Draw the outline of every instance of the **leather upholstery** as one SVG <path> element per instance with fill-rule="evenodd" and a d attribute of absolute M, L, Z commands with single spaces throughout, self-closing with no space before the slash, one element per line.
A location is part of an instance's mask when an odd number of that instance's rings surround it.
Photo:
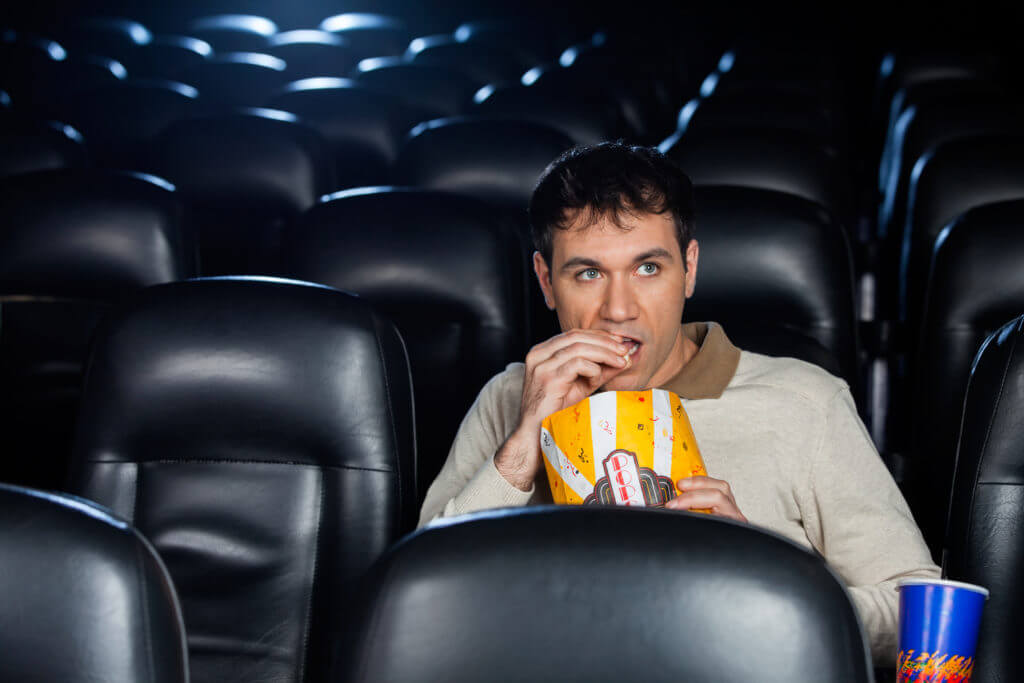
<path fill-rule="evenodd" d="M 407 343 L 416 397 L 418 472 L 421 495 L 435 478 L 446 459 L 458 427 L 481 387 L 510 362 L 521 361 L 525 355 L 526 328 L 525 307 L 526 277 L 518 234 L 487 206 L 470 198 L 424 190 L 391 188 L 370 192 L 359 190 L 341 193 L 306 212 L 288 229 L 284 243 L 285 275 L 330 285 L 360 295 L 393 320 Z"/>
<path fill-rule="evenodd" d="M 591 144 L 619 138 L 625 131 L 625 125 L 618 107 L 608 100 L 587 101 L 570 94 L 555 92 L 540 86 L 509 85 L 493 87 L 485 98 L 479 100 L 472 113 L 480 116 L 532 121 L 558 129 L 571 138 L 577 144 Z"/>
<path fill-rule="evenodd" d="M 406 52 L 406 58 L 414 64 L 429 64 L 448 67 L 462 72 L 472 79 L 479 86 L 491 83 L 514 81 L 520 77 L 524 71 L 519 60 L 511 51 L 494 44 L 479 41 L 463 42 L 457 41 L 452 34 L 441 34 L 421 37 L 413 40 Z"/>
<path fill-rule="evenodd" d="M 471 78 L 453 69 L 441 66 L 408 63 L 398 58 L 382 58 L 374 61 L 383 63 L 359 72 L 354 76 L 358 83 L 371 90 L 398 98 L 415 108 L 432 112 L 430 118 L 459 115 L 471 105 L 477 87 Z"/>
<path fill-rule="evenodd" d="M 396 164 L 396 180 L 401 184 L 462 193 L 480 198 L 517 215 L 526 231 L 526 209 L 534 187 L 542 171 L 560 154 L 573 146 L 572 140 L 553 128 L 531 122 L 490 120 L 467 117 L 454 117 L 425 122 L 414 129 L 403 146 Z"/>
<path fill-rule="evenodd" d="M 405 49 L 411 37 L 408 28 L 403 20 L 397 17 L 384 14 L 367 12 L 347 12 L 327 17 L 320 23 L 320 29 L 331 32 L 343 37 L 357 55 L 361 58 L 400 55 Z"/>
<path fill-rule="evenodd" d="M 42 122 L 22 120 L 12 114 L 4 114 L 0 121 L 0 178 L 25 173 L 85 165 L 87 158 L 84 142 L 77 130 L 56 122 Z"/>
<path fill-rule="evenodd" d="M 0 670 L 5 680 L 26 682 L 60 681 L 64 683 L 188 683 L 184 630 L 179 603 L 165 566 L 148 541 L 135 529 L 103 508 L 77 498 L 0 484 L 0 553 L 4 557 L 0 580 Z"/>
<path fill-rule="evenodd" d="M 261 110 L 240 110 L 233 113 L 176 122 L 159 135 L 153 146 L 151 167 L 176 185 L 190 212 L 190 222 L 199 233 L 202 274 L 238 274 L 267 273 L 271 257 L 276 251 L 283 222 L 314 204 L 316 199 L 335 188 L 333 166 L 322 139 L 311 129 L 296 122 L 277 118 L 278 113 Z"/>
<path fill-rule="evenodd" d="M 972 360 L 982 341 L 1009 319 L 1024 312 L 1024 271 L 1020 266 L 1024 253 L 1024 236 L 1019 228 L 1024 221 L 1024 200 L 993 204 L 970 210 L 953 222 L 937 241 L 928 288 L 911 402 L 912 418 L 911 461 L 905 483 L 907 497 L 920 527 L 937 557 L 941 547 L 951 484 L 958 426 Z"/>
<path fill-rule="evenodd" d="M 791 194 L 816 202 L 829 210 L 846 222 L 851 212 L 850 185 L 834 159 L 805 135 L 797 134 L 786 135 L 783 131 L 754 128 L 685 133 L 667 140 L 659 147 L 664 153 L 679 164 L 695 184 L 710 185 L 733 185 L 774 190 Z"/>
<path fill-rule="evenodd" d="M 291 77 L 286 70 L 286 64 L 283 60 L 261 53 L 229 52 L 224 54 L 219 53 L 183 73 L 181 77 L 182 81 L 198 89 L 205 104 L 225 107 L 232 106 L 259 106 L 278 88 L 284 85 Z"/>
<path fill-rule="evenodd" d="M 430 681 L 638 680 L 710 682 L 873 681 L 866 642 L 848 595 L 839 579 L 819 556 L 775 535 L 745 525 L 693 513 L 607 507 L 542 507 L 480 513 L 455 519 L 418 532 L 395 546 L 374 569 L 352 655 L 340 658 L 346 669 L 340 680 L 425 682 Z"/>
<path fill-rule="evenodd" d="M 83 134 L 94 159 L 100 164 L 115 168 L 141 168 L 144 160 L 140 153 L 160 132 L 172 123 L 198 113 L 198 92 L 190 86 L 174 82 L 138 80 L 125 82 L 84 92 L 77 98 L 69 120 Z"/>
<path fill-rule="evenodd" d="M 345 39 L 338 35 L 323 31 L 303 30 L 281 32 L 269 38 L 269 45 L 264 52 L 284 60 L 291 79 L 326 76 L 331 77 L 346 73 L 356 65 L 357 57 Z"/>
<path fill-rule="evenodd" d="M 203 63 L 212 53 L 212 47 L 204 41 L 189 36 L 154 34 L 150 42 L 133 48 L 130 54 L 125 54 L 125 65 L 132 78 L 179 79 L 183 73 Z"/>
<path fill-rule="evenodd" d="M 1024 597 L 1018 583 L 1024 567 L 1020 536 L 1024 523 L 1024 475 L 1020 445 L 1024 421 L 1024 344 L 1024 318 L 1018 317 L 1005 325 L 988 338 L 975 358 L 965 399 L 959 440 L 944 571 L 952 578 L 982 585 L 991 591 L 984 609 L 972 680 L 978 683 L 996 683 L 1011 679 L 1019 669 L 1019 642 L 1016 636 L 1024 626 Z"/>
<path fill-rule="evenodd" d="M 397 98 L 368 89 L 349 79 L 310 79 L 290 83 L 268 100 L 269 106 L 292 112 L 318 131 L 330 145 L 338 177 L 335 189 L 351 187 L 388 184 L 391 177 L 391 169 L 403 140 L 413 126 L 430 116 L 430 111 L 409 105 Z"/>
<path fill-rule="evenodd" d="M 721 323 L 730 339 L 741 348 L 770 355 L 792 356 L 818 365 L 849 382 L 855 396 L 859 396 L 858 345 L 853 289 L 852 257 L 848 238 L 842 227 L 821 207 L 805 199 L 773 191 L 742 187 L 700 186 L 695 189 L 696 225 L 694 236 L 701 246 L 696 291 L 684 308 L 684 320 L 714 320 Z"/>
<path fill-rule="evenodd" d="M 0 382 L 0 427 L 5 443 L 0 460 L 0 479 L 47 488 L 64 488 L 84 362 L 95 325 L 113 302 L 141 287 L 195 275 L 195 251 L 183 229 L 181 209 L 173 193 L 153 180 L 125 173 L 84 169 L 40 172 L 6 179 L 0 183 Z"/>
<path fill-rule="evenodd" d="M 166 563 L 182 600 L 194 682 L 324 680 L 328 645 L 350 616 L 351 584 L 399 534 L 415 524 L 413 419 L 408 365 L 401 339 L 390 324 L 359 299 L 325 287 L 281 280 L 231 278 L 189 281 L 150 288 L 119 309 L 98 332 L 83 392 L 83 413 L 76 439 L 74 491 L 112 508 L 147 535 Z"/>
<path fill-rule="evenodd" d="M 210 43 L 217 53 L 227 53 L 235 51 L 250 51 L 257 52 L 266 48 L 269 43 L 269 37 L 277 32 L 277 27 L 266 18 L 253 15 L 229 14 L 215 14 L 193 18 L 186 26 L 188 35 L 194 36 Z"/>
<path fill-rule="evenodd" d="M 906 224 L 904 228 L 900 278 L 900 317 L 907 321 L 913 334 L 918 328 L 925 284 L 928 278 L 929 259 L 936 238 L 948 223 L 968 209 L 985 204 L 1024 197 L 1024 137 L 994 134 L 951 140 L 934 147 L 916 163 L 909 195 Z"/>

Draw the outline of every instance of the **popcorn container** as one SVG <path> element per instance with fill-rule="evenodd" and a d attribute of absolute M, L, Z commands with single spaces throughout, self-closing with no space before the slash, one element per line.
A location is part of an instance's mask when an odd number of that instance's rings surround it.
<path fill-rule="evenodd" d="M 644 391 L 612 391 L 596 394 L 547 417 L 541 426 L 541 447 L 553 499 L 556 504 L 602 504 L 631 506 L 662 507 L 677 494 L 675 482 L 682 478 L 707 474 L 687 415 L 677 395 L 667 390 L 653 389 Z"/>

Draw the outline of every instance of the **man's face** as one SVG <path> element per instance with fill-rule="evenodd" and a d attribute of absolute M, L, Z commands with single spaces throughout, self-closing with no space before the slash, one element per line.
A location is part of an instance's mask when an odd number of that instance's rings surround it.
<path fill-rule="evenodd" d="M 644 214 L 621 214 L 621 222 L 630 229 L 621 229 L 607 215 L 588 225 L 578 218 L 568 230 L 554 230 L 552 262 L 550 270 L 539 253 L 534 253 L 534 266 L 548 305 L 556 310 L 562 331 L 578 328 L 604 330 L 632 339 L 637 347 L 631 358 L 632 365 L 604 386 L 604 390 L 639 390 L 657 386 L 670 379 L 681 369 L 684 340 L 681 329 L 681 321 L 685 300 L 694 294 L 699 246 L 692 239 L 684 255 L 680 248 L 671 214 Z"/>

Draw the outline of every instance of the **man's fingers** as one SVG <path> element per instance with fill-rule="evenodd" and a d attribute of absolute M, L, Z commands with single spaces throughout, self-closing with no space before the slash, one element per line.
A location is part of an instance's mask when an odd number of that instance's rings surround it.
<path fill-rule="evenodd" d="M 681 479 L 676 482 L 676 486 L 680 492 L 699 489 L 716 489 L 721 491 L 728 496 L 732 498 L 732 493 L 731 488 L 726 481 L 706 476 L 698 475 Z"/>
<path fill-rule="evenodd" d="M 628 363 L 627 359 L 604 347 L 586 343 L 576 343 L 560 350 L 537 366 L 534 371 L 536 377 L 542 377 L 556 375 L 566 379 L 572 379 L 565 374 L 574 367 L 581 367 L 574 361 L 581 359 L 613 368 L 624 368 Z"/>
<path fill-rule="evenodd" d="M 685 491 L 666 503 L 665 507 L 669 509 L 684 510 L 710 510 L 712 514 L 730 518 L 741 521 L 748 521 L 735 504 L 734 500 L 718 489 L 696 489 Z"/>
<path fill-rule="evenodd" d="M 549 359 L 556 353 L 565 348 L 574 344 L 585 343 L 606 348 L 617 355 L 623 355 L 628 351 L 620 336 L 601 330 L 570 330 L 570 331 L 557 335 L 533 347 L 526 356 L 526 365 L 535 366 Z"/>

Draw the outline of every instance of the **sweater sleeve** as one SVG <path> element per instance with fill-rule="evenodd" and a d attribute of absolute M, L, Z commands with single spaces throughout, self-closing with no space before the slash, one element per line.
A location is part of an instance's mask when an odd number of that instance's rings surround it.
<path fill-rule="evenodd" d="M 522 376 L 521 364 L 512 364 L 503 372 L 491 379 L 484 387 L 462 421 L 446 461 L 438 475 L 427 491 L 421 510 L 418 526 L 422 527 L 436 518 L 462 514 L 483 509 L 526 505 L 535 491 L 532 486 L 529 491 L 523 491 L 513 486 L 499 474 L 494 463 L 494 455 L 514 428 L 518 418 Z"/>
<path fill-rule="evenodd" d="M 898 622 L 898 580 L 905 578 L 939 578 L 941 569 L 932 562 L 929 551 L 902 495 L 878 454 L 856 411 L 850 392 L 844 385 L 827 404 L 824 431 L 810 467 L 811 490 L 814 502 L 805 526 L 809 539 L 844 580 L 869 639 L 874 662 L 879 666 L 893 666 L 896 658 Z"/>

